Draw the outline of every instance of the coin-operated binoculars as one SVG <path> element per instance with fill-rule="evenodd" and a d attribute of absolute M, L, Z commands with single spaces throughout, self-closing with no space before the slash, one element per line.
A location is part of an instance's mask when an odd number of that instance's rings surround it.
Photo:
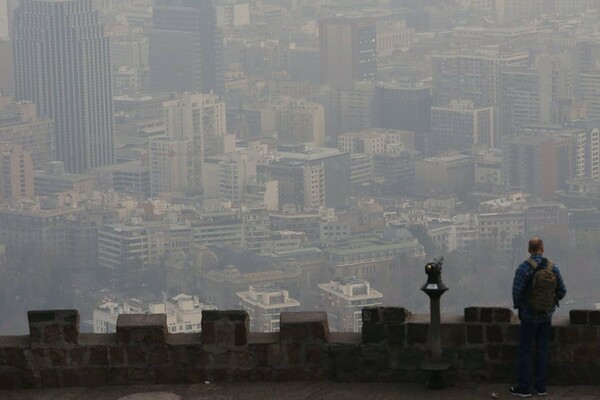
<path fill-rule="evenodd" d="M 428 387 L 434 389 L 440 389 L 444 388 L 442 373 L 451 366 L 447 363 L 442 363 L 441 332 L 440 303 L 440 297 L 449 289 L 443 282 L 441 277 L 443 258 L 442 257 L 426 264 L 425 269 L 427 276 L 427 282 L 420 288 L 430 297 L 430 324 L 429 328 L 430 358 L 421 364 L 422 369 L 431 373 Z"/>

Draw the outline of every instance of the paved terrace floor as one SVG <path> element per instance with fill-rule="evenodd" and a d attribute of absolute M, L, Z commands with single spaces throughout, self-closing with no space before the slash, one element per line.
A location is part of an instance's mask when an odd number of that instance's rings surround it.
<path fill-rule="evenodd" d="M 290 382 L 286 383 L 257 383 L 174 385 L 117 386 L 93 388 L 71 388 L 0 391 L 0 399 L 5 400 L 212 400 L 268 400 L 273 399 L 302 400 L 422 400 L 517 399 L 508 393 L 508 386 L 500 384 L 487 384 L 465 387 L 452 387 L 438 391 L 430 390 L 419 385 L 344 383 L 322 382 Z M 570 387 L 563 386 L 559 387 L 550 387 L 546 399 L 575 400 L 600 400 L 600 386 L 576 386 Z M 538 397 L 532 395 L 532 400 Z"/>

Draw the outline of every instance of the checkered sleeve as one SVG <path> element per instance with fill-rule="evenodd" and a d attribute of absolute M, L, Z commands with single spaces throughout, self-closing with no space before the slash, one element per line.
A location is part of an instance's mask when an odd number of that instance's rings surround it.
<path fill-rule="evenodd" d="M 556 290 L 558 300 L 562 300 L 565 296 L 567 291 L 566 292 L 566 287 L 563 280 L 559 268 L 555 265 L 553 269 L 555 274 L 557 278 L 557 292 Z"/>
<path fill-rule="evenodd" d="M 517 309 L 521 307 L 525 300 L 525 292 L 527 288 L 529 277 L 527 273 L 528 265 L 529 264 L 523 263 L 516 269 L 512 290 L 513 300 L 513 307 Z"/>

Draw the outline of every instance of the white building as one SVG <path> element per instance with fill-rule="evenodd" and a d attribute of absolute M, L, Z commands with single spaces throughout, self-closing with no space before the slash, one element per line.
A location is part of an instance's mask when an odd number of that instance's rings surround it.
<path fill-rule="evenodd" d="M 250 285 L 248 292 L 237 292 L 236 294 L 240 299 L 240 304 L 243 309 L 247 311 L 250 319 L 250 330 L 258 332 L 277 332 L 280 328 L 280 312 L 298 311 L 300 307 L 300 303 L 296 300 L 289 297 L 288 291 L 272 284 L 261 284 L 259 285 Z"/>
<path fill-rule="evenodd" d="M 340 332 L 361 332 L 362 328 L 362 309 L 365 307 L 382 306 L 383 294 L 371 288 L 368 281 L 351 276 L 343 278 L 335 278 L 328 283 L 318 284 L 319 290 L 321 309 L 327 312 L 330 330 Z"/>
<path fill-rule="evenodd" d="M 94 333 L 112 333 L 116 332 L 116 325 L 119 314 L 167 314 L 167 325 L 170 333 L 192 333 L 201 332 L 201 328 L 202 310 L 213 310 L 217 308 L 211 305 L 207 305 L 200 302 L 198 296 L 193 296 L 184 294 L 180 294 L 170 299 L 164 299 L 161 302 L 145 304 L 137 299 L 132 299 L 127 303 L 117 303 L 110 301 L 104 303 L 95 309 L 93 313 L 93 325 Z"/>

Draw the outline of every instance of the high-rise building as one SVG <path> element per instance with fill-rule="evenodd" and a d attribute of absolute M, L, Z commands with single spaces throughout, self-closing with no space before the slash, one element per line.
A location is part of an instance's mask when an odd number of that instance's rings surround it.
<path fill-rule="evenodd" d="M 576 175 L 573 142 L 570 137 L 560 137 L 548 134 L 542 134 L 535 133 L 530 135 L 510 136 L 503 138 L 502 149 L 502 165 L 504 182 L 508 185 L 523 188 L 533 195 L 544 200 L 552 200 L 564 185 L 566 181 Z"/>
<path fill-rule="evenodd" d="M 64 161 L 68 172 L 82 173 L 87 169 L 114 163 L 115 157 L 113 134 L 113 108 L 109 48 L 108 38 L 104 34 L 103 25 L 99 23 L 97 11 L 92 10 L 92 0 L 23 0 L 15 11 L 15 20 L 13 37 L 16 90 L 16 99 L 36 102 L 40 116 L 54 118 L 57 160 Z"/>
<path fill-rule="evenodd" d="M 326 133 L 325 142 L 328 147 L 337 147 L 337 136 L 341 133 L 364 130 L 373 126 L 374 114 L 374 106 L 375 84 L 372 82 L 358 82 L 351 88 L 331 87 L 327 94 L 325 110 L 326 124 Z"/>
<path fill-rule="evenodd" d="M 165 127 L 166 135 L 173 141 L 186 142 L 186 168 L 187 190 L 193 192 L 202 192 L 202 165 L 206 157 L 222 154 L 226 149 L 226 119 L 225 104 L 218 96 L 210 94 L 192 94 L 186 92 L 178 99 L 167 101 L 164 104 Z"/>
<path fill-rule="evenodd" d="M 33 175 L 33 165 L 30 153 L 26 151 L 19 145 L 4 144 L 6 145 L 0 145 L 0 200 L 17 200 L 23 198 L 30 198 L 34 196 Z"/>
<path fill-rule="evenodd" d="M 432 86 L 420 83 L 411 84 L 391 83 L 378 83 L 375 90 L 375 106 L 376 114 L 374 123 L 376 127 L 390 129 L 413 131 L 417 133 L 422 133 L 429 132 L 430 126 L 430 109 L 433 103 L 432 90 Z"/>
<path fill-rule="evenodd" d="M 321 83 L 336 86 L 351 88 L 356 81 L 375 81 L 377 73 L 376 24 L 374 20 L 363 18 L 353 18 L 335 17 L 321 20 L 319 26 L 319 40 L 321 71 Z"/>
<path fill-rule="evenodd" d="M 162 193 L 185 192 L 188 184 L 188 144 L 186 140 L 174 139 L 165 135 L 159 135 L 149 139 L 150 192 L 152 196 L 157 196 Z"/>
<path fill-rule="evenodd" d="M 495 106 L 499 104 L 500 86 L 500 78 L 499 69 L 504 66 L 527 65 L 529 58 L 529 53 L 516 51 L 507 52 L 495 49 L 476 49 L 436 53 L 432 54 L 434 93 L 434 104 L 439 105 L 447 105 L 453 100 L 471 100 L 476 107 Z"/>
<path fill-rule="evenodd" d="M 504 67 L 500 73 L 501 90 L 499 107 L 500 115 L 501 135 L 513 135 L 516 128 L 524 124 L 539 123 L 550 123 L 552 100 L 552 82 L 551 69 L 521 66 L 519 67 Z"/>
<path fill-rule="evenodd" d="M 153 26 L 149 34 L 150 42 L 149 60 L 150 74 L 150 84 L 153 89 L 161 91 L 195 91 L 224 93 L 223 48 L 222 31 L 217 27 L 216 12 L 211 0 L 155 0 L 153 8 Z"/>
<path fill-rule="evenodd" d="M 8 0 L 0 0 L 0 40 L 9 40 L 9 4 Z"/>
<path fill-rule="evenodd" d="M 472 102 L 468 101 L 452 101 L 449 106 L 435 106 L 431 108 L 431 133 L 428 150 L 428 154 L 437 154 L 454 150 L 470 150 L 473 145 L 477 145 L 489 148 L 494 146 L 494 107 L 487 107 L 475 108 Z"/>

